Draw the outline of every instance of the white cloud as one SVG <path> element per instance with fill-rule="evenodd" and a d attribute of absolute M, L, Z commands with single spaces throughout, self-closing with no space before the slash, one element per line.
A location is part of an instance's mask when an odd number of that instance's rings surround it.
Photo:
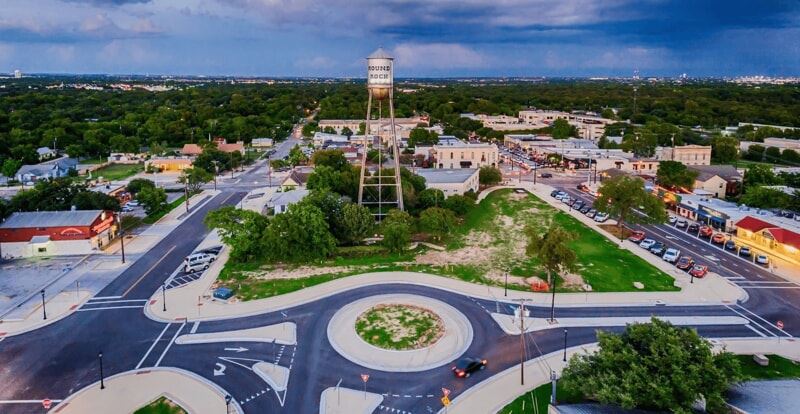
<path fill-rule="evenodd" d="M 393 53 L 396 63 L 399 68 L 414 68 L 449 69 L 473 69 L 486 67 L 488 59 L 481 53 L 460 44 L 440 43 L 430 43 L 426 44 L 412 43 L 403 43 L 398 45 L 393 49 Z"/>

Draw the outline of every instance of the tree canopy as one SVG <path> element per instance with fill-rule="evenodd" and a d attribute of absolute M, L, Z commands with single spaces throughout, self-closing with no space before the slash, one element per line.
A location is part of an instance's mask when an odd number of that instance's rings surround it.
<path fill-rule="evenodd" d="M 657 173 L 657 180 L 659 184 L 667 188 L 692 188 L 698 175 L 698 172 L 690 170 L 682 162 L 666 160 L 660 162 Z"/>
<path fill-rule="evenodd" d="M 600 194 L 592 206 L 599 211 L 604 212 L 617 219 L 620 229 L 620 239 L 624 235 L 622 229 L 625 223 L 662 223 L 668 219 L 664 204 L 658 197 L 645 190 L 644 183 L 640 178 L 625 176 L 624 175 L 604 180 L 599 189 Z"/>

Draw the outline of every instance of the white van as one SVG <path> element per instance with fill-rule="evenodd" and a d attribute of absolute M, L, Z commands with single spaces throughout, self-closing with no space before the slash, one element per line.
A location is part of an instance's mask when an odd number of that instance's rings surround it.
<path fill-rule="evenodd" d="M 200 270 L 204 270 L 208 268 L 213 261 L 215 260 L 215 256 L 209 254 L 203 253 L 195 253 L 186 257 L 184 261 L 184 272 L 188 273 Z"/>

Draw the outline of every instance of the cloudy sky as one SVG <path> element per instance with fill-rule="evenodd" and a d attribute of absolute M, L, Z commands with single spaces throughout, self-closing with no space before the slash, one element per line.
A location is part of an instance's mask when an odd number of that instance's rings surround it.
<path fill-rule="evenodd" d="M 396 76 L 630 76 L 636 67 L 643 76 L 687 74 L 691 76 L 744 75 L 800 75 L 800 0 L 307 0 L 2 0 L 0 7 L 0 73 L 10 71 L 63 73 L 178 74 L 290 76 L 363 76 L 363 57 L 381 44 L 396 57 Z"/>

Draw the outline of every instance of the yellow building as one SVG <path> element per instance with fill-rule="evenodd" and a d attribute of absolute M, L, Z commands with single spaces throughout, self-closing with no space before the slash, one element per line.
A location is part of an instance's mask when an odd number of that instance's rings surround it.
<path fill-rule="evenodd" d="M 746 217 L 737 222 L 736 238 L 738 242 L 754 248 L 763 251 L 769 255 L 776 256 L 795 264 L 800 264 L 800 233 L 785 228 L 747 215 Z"/>
<path fill-rule="evenodd" d="M 688 166 L 689 165 L 710 165 L 711 161 L 711 146 L 693 145 L 683 145 L 685 146 L 669 147 L 657 147 L 655 151 L 655 158 L 661 161 L 676 161 Z"/>
<path fill-rule="evenodd" d="M 445 168 L 449 169 L 458 168 L 478 168 L 486 166 L 496 167 L 499 161 L 499 154 L 497 146 L 493 144 L 478 143 L 476 144 L 459 142 L 455 142 L 447 145 L 434 145 L 432 149 L 431 153 L 436 160 L 434 164 L 435 168 Z"/>
<path fill-rule="evenodd" d="M 145 162 L 145 169 L 156 168 L 163 172 L 168 172 L 181 171 L 192 166 L 193 159 L 187 158 L 162 157 L 155 157 Z"/>

